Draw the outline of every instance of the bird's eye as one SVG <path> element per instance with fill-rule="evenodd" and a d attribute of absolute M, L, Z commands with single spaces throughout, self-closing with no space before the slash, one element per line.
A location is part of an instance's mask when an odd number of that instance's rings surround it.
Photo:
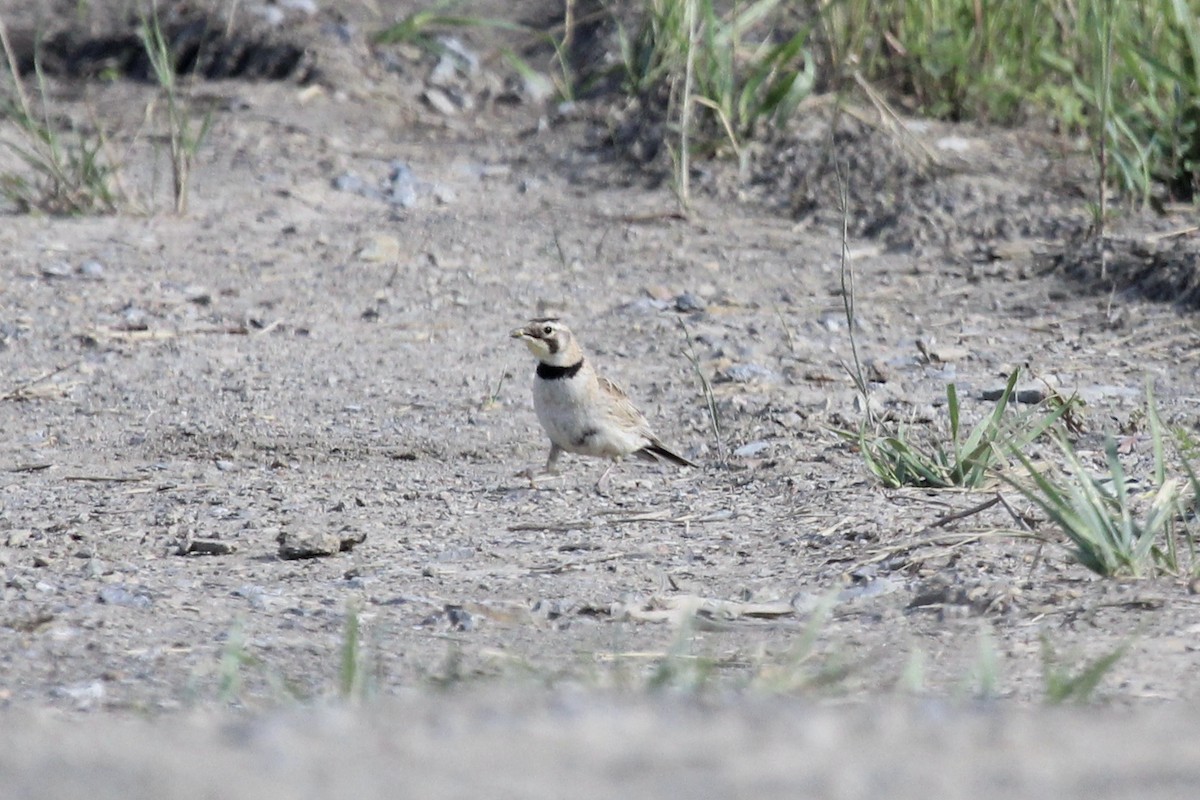
<path fill-rule="evenodd" d="M 547 325 L 543 329 L 542 331 L 544 335 L 548 336 L 552 334 L 553 330 L 551 326 Z"/>

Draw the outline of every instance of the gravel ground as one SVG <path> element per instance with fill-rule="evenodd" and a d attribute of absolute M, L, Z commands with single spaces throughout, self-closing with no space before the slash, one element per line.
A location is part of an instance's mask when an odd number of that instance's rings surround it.
<path fill-rule="evenodd" d="M 0 772 L 17 797 L 249 796 L 380 795 L 420 774 L 418 796 L 656 795 L 923 796 L 1192 796 L 1199 728 L 1188 710 L 1200 695 L 1197 597 L 1187 577 L 1099 581 L 1057 547 L 1010 535 L 1018 523 L 990 490 L 972 494 L 879 489 L 835 430 L 860 419 L 838 273 L 841 223 L 820 157 L 821 106 L 761 155 L 745 181 L 723 165 L 701 165 L 693 214 L 681 217 L 656 165 L 635 165 L 602 145 L 618 112 L 599 101 L 558 109 L 509 84 L 485 32 L 463 38 L 480 67 L 439 73 L 439 59 L 416 50 L 367 48 L 364 34 L 412 5 L 385 2 L 382 18 L 361 7 L 284 18 L 268 34 L 306 47 L 283 81 L 213 80 L 195 88 L 214 125 L 193 169 L 189 213 L 171 215 L 164 144 L 141 127 L 154 88 L 131 80 L 92 82 L 67 72 L 51 78 L 59 112 L 81 123 L 101 116 L 125 158 L 122 176 L 147 213 L 80 217 L 6 216 L 0 238 Z M 946 383 L 955 382 L 972 421 L 991 409 L 981 397 L 1021 366 L 1021 388 L 1082 396 L 1080 451 L 1100 463 L 1105 434 L 1118 435 L 1131 474 L 1148 475 L 1152 454 L 1141 411 L 1148 377 L 1168 423 L 1195 432 L 1200 418 L 1195 317 L 1175 306 L 1141 300 L 1139 277 L 1101 287 L 1069 244 L 1085 224 L 1086 161 L 1027 133 L 913 122 L 913 133 L 944 162 L 932 173 L 867 124 L 851 120 L 835 139 L 851 170 L 857 347 L 872 376 L 877 409 L 926 433 L 944 429 Z M 668 445 L 703 465 L 697 470 L 622 464 L 604 496 L 593 490 L 603 464 L 567 458 L 563 478 L 535 488 L 517 474 L 546 456 L 529 397 L 532 359 L 506 332 L 529 316 L 563 313 L 596 363 L 629 390 Z M 1186 290 L 1193 239 L 1182 216 L 1128 222 L 1116 262 L 1170 261 Z M 1042 711 L 1052 680 L 1124 648 L 1094 694 L 1106 710 Z M 280 540 L 338 551 L 301 561 L 281 557 Z M 0 4 L 9 29 L 42 25 L 20 4 Z M 710 381 L 722 433 L 715 437 L 698 371 Z M 370 708 L 336 704 L 344 679 Z M 358 671 L 342 666 L 347 641 L 361 647 Z M 553 10 L 532 1 L 517 9 L 527 18 Z M 974 711 L 959 704 L 982 694 L 993 699 Z"/>

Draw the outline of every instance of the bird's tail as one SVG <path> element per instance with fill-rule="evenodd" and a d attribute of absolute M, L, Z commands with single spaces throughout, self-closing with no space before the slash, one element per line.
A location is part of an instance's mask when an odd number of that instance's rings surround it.
<path fill-rule="evenodd" d="M 695 463 L 669 450 L 660 443 L 655 441 L 636 452 L 636 455 L 646 459 L 660 462 L 665 461 L 679 466 L 698 467 Z"/>

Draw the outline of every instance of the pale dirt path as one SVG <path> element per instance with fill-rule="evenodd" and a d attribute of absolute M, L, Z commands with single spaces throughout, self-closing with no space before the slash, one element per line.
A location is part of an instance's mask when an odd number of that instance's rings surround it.
<path fill-rule="evenodd" d="M 1126 800 L 1180 800 L 1194 798 L 1200 785 L 1200 724 L 1185 706 L 1163 706 L 1132 714 L 1121 710 L 952 710 L 938 703 L 833 707 L 755 699 L 709 704 L 652 696 L 636 702 L 595 695 L 466 695 L 413 697 L 366 710 L 328 708 L 257 716 L 197 715 L 150 722 L 125 718 L 62 719 L 30 712 L 0 716 L 0 795 L 7 800 L 205 800 L 305 800 L 329 797 L 517 800 L 695 798 L 957 800 Z"/>

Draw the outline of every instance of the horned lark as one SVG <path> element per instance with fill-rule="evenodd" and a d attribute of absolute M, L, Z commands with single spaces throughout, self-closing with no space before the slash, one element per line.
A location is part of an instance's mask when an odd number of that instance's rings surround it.
<path fill-rule="evenodd" d="M 631 454 L 647 460 L 696 467 L 694 463 L 667 449 L 654 434 L 645 418 L 616 384 L 596 374 L 568 327 L 556 318 L 534 319 L 526 326 L 512 330 L 509 336 L 522 340 L 539 361 L 533 386 L 534 405 L 539 421 L 552 443 L 545 469 L 547 473 L 555 474 L 557 461 L 563 452 L 608 458 L 614 463 Z M 597 483 L 597 488 L 602 489 L 611 463 Z"/>

